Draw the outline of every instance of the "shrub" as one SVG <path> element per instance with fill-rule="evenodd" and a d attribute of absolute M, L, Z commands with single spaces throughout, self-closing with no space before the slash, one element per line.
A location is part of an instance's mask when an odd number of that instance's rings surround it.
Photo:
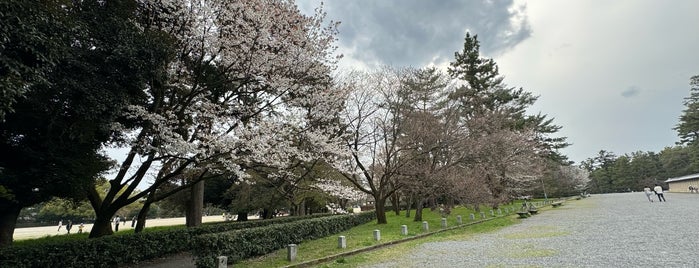
<path fill-rule="evenodd" d="M 192 251 L 198 267 L 216 267 L 216 257 L 224 255 L 228 257 L 229 262 L 235 262 L 242 259 L 266 254 L 291 244 L 298 244 L 305 240 L 311 240 L 335 234 L 374 220 L 376 215 L 373 211 L 352 215 L 340 215 L 266 226 L 262 227 L 212 234 L 201 235 L 194 238 Z"/>
<path fill-rule="evenodd" d="M 190 250 L 192 245 L 193 237 L 203 234 L 208 234 L 243 229 L 261 227 L 271 225 L 325 217 L 329 214 L 317 214 L 308 216 L 292 217 L 283 217 L 267 220 L 261 220 L 242 222 L 227 222 L 215 224 L 209 224 L 192 228 L 175 228 L 135 234 L 109 236 L 93 239 L 73 239 L 72 236 L 67 236 L 63 239 L 51 239 L 44 242 L 39 240 L 34 243 L 29 243 L 0 249 L 0 267 L 112 267 L 125 264 L 134 264 L 142 261 Z"/>

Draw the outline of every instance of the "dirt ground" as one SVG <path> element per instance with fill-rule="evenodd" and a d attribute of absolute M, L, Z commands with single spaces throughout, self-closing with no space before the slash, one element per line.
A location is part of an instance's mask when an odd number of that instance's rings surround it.
<path fill-rule="evenodd" d="M 13 236 L 14 240 L 20 240 L 38 238 L 46 236 L 62 235 L 67 234 L 64 221 L 64 225 L 58 231 L 58 223 L 54 226 L 19 228 L 15 229 Z M 161 226 L 184 225 L 185 221 L 184 216 L 179 218 L 150 219 L 146 221 L 146 228 L 151 227 Z M 223 221 L 224 219 L 221 214 L 216 216 L 207 216 L 203 217 L 202 222 L 212 222 Z M 119 225 L 119 231 L 134 229 L 131 226 L 131 220 L 127 220 L 126 222 Z M 79 222 L 72 225 L 71 233 L 75 233 L 78 232 L 78 227 L 80 224 Z M 92 224 L 85 224 L 83 231 L 89 233 L 92 227 Z M 255 218 L 255 215 L 248 218 L 251 219 Z"/>

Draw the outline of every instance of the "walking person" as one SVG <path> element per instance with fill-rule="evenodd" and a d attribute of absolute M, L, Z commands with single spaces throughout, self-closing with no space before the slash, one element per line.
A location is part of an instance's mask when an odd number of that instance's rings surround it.
<path fill-rule="evenodd" d="M 63 221 L 61 220 L 63 219 L 59 220 L 58 224 L 58 228 L 57 232 L 60 231 L 60 230 L 63 225 Z"/>
<path fill-rule="evenodd" d="M 655 184 L 654 190 L 659 200 L 659 202 L 666 202 L 665 197 L 664 199 L 663 191 L 662 187 L 657 184 Z"/>
<path fill-rule="evenodd" d="M 121 220 L 119 216 L 117 214 L 113 220 L 115 226 L 114 227 L 114 232 L 118 232 L 119 225 Z"/>
<path fill-rule="evenodd" d="M 79 226 L 78 232 L 79 234 L 83 232 L 84 227 L 84 223 L 81 223 Z"/>
<path fill-rule="evenodd" d="M 132 229 L 135 225 L 137 218 L 136 216 L 133 216 L 131 223 L 131 224 Z"/>
<path fill-rule="evenodd" d="M 68 222 L 66 226 L 67 233 L 70 234 L 71 229 L 73 224 L 72 225 L 72 220 L 68 220 Z"/>
<path fill-rule="evenodd" d="M 651 188 L 649 186 L 645 186 L 643 190 L 645 194 L 647 197 L 647 198 L 650 202 L 654 202 L 651 196 L 653 194 Z"/>

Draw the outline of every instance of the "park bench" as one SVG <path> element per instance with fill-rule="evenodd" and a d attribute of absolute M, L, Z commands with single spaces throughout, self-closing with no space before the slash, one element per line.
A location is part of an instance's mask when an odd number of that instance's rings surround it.
<path fill-rule="evenodd" d="M 527 211 L 517 211 L 519 212 L 515 212 L 519 215 L 519 218 L 526 218 L 530 216 L 529 212 Z"/>
<path fill-rule="evenodd" d="M 563 202 L 561 201 L 556 201 L 558 202 L 553 202 L 552 205 L 553 207 L 557 207 L 563 205 Z"/>
<path fill-rule="evenodd" d="M 532 208 L 530 207 L 528 211 L 529 213 L 533 215 L 533 214 L 537 214 L 538 213 L 538 209 L 534 208 Z"/>

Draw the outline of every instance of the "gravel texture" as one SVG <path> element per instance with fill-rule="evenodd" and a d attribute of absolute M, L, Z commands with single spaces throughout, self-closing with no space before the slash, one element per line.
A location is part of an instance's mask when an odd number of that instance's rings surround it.
<path fill-rule="evenodd" d="M 392 261 L 374 265 L 369 267 L 644 267 L 699 267 L 699 194 L 681 193 L 664 193 L 668 202 L 649 202 L 643 192 L 595 195 L 589 198 L 568 201 L 561 207 L 549 209 L 523 220 L 521 224 L 512 225 L 495 232 L 479 235 L 470 240 L 430 243 L 423 244 Z"/>

